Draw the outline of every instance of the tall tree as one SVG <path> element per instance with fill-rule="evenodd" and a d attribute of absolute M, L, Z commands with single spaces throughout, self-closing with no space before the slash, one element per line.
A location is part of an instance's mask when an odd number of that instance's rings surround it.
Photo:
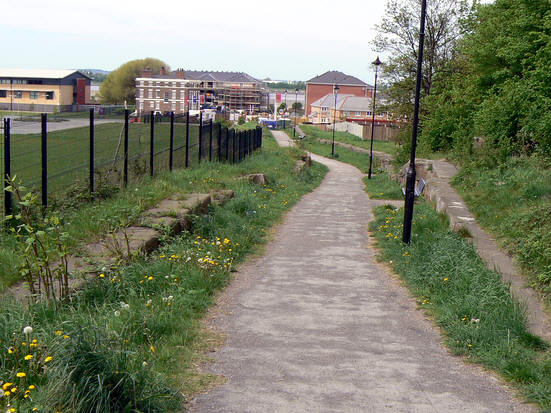
<path fill-rule="evenodd" d="M 389 86 L 388 92 L 394 104 L 393 110 L 400 115 L 410 115 L 412 106 L 418 49 L 420 10 L 421 0 L 388 0 L 386 7 L 386 12 L 380 24 L 375 26 L 378 33 L 374 41 L 374 46 L 379 53 L 389 55 L 383 67 L 383 79 Z M 423 96 L 429 95 L 436 78 L 453 68 L 450 64 L 454 57 L 458 40 L 468 31 L 477 0 L 434 0 L 429 2 L 427 7 L 422 85 Z"/>
<path fill-rule="evenodd" d="M 101 103 L 106 103 L 121 104 L 125 102 L 131 104 L 135 103 L 136 88 L 135 87 L 135 79 L 140 76 L 143 69 L 150 68 L 154 73 L 158 72 L 163 67 L 170 72 L 170 67 L 161 60 L 153 58 L 146 58 L 144 59 L 138 59 L 127 62 L 122 65 L 108 75 L 100 86 Z"/>

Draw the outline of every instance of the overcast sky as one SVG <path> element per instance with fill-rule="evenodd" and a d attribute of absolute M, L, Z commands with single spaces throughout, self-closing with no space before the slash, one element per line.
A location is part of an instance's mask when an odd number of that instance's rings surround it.
<path fill-rule="evenodd" d="M 75 1 L 61 0 L 4 0 L 0 34 L 2 55 L 0 67 L 21 68 L 57 68 L 61 69 L 92 68 L 112 70 L 129 60 L 147 57 L 159 58 L 175 69 L 244 71 L 255 77 L 291 80 L 307 80 L 328 70 L 338 70 L 372 83 L 373 73 L 369 63 L 376 58 L 371 41 L 375 35 L 374 28 L 383 15 L 386 1 L 360 0 L 278 0 L 270 3 L 256 0 L 213 0 L 205 1 L 171 0 L 146 1 L 106 0 Z"/>

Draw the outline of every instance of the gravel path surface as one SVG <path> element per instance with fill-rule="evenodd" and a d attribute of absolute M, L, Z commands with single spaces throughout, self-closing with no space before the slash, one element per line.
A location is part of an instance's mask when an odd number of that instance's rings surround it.
<path fill-rule="evenodd" d="M 215 362 L 209 369 L 228 378 L 226 383 L 197 398 L 190 409 L 195 412 L 420 412 L 532 412 L 532 408 L 516 400 L 513 393 L 493 376 L 447 353 L 435 328 L 416 307 L 415 302 L 392 274 L 375 262 L 375 251 L 371 248 L 366 226 L 372 215 L 372 204 L 363 189 L 362 175 L 355 167 L 313 155 L 315 160 L 328 165 L 330 171 L 318 189 L 304 197 L 288 214 L 262 256 L 241 266 L 234 280 L 222 296 L 210 322 L 227 335 L 227 343 L 214 354 Z M 277 140 L 287 141 L 286 135 L 275 131 Z"/>

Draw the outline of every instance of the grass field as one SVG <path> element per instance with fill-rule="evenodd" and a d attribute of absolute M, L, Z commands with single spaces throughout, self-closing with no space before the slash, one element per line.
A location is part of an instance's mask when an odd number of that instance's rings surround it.
<path fill-rule="evenodd" d="M 48 193 L 53 202 L 62 198 L 69 187 L 87 188 L 90 166 L 89 127 L 80 127 L 48 133 Z M 106 123 L 95 125 L 94 154 L 94 161 L 96 177 L 96 189 L 102 185 L 121 185 L 124 156 L 124 132 L 122 123 Z M 41 134 L 11 134 L 11 176 L 16 175 L 25 186 L 39 190 L 41 186 Z M 149 173 L 150 141 L 150 124 L 133 123 L 129 124 L 129 181 Z M 168 123 L 156 123 L 155 128 L 154 153 L 154 172 L 158 173 L 169 168 L 169 133 L 170 127 Z M 174 168 L 183 167 L 185 163 L 186 126 L 182 123 L 174 123 Z M 189 131 L 189 167 L 198 163 L 198 141 L 199 129 L 198 125 L 190 124 Z M 209 129 L 207 125 L 203 130 L 203 158 L 209 157 Z M 0 147 L 0 173 L 4 174 L 4 149 L 2 140 Z M 217 128 L 213 127 L 213 147 L 217 146 Z M 4 210 L 2 201 L 0 210 Z"/>
<path fill-rule="evenodd" d="M 370 149 L 370 140 L 363 140 L 358 137 L 347 132 L 335 132 L 335 141 L 353 145 L 365 149 Z M 317 139 L 327 139 L 331 140 L 333 135 L 332 131 L 324 131 L 312 125 L 300 125 L 301 130 L 307 135 Z M 374 140 L 373 145 L 373 150 L 394 154 L 397 148 L 397 144 L 393 142 L 389 141 Z"/>

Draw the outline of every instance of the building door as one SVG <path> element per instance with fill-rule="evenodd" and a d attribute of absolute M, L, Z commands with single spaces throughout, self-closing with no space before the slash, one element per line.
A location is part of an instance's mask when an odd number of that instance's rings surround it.
<path fill-rule="evenodd" d="M 80 105 L 84 105 L 86 102 L 86 79 L 80 78 L 78 80 L 77 78 L 76 95 L 76 104 Z"/>

